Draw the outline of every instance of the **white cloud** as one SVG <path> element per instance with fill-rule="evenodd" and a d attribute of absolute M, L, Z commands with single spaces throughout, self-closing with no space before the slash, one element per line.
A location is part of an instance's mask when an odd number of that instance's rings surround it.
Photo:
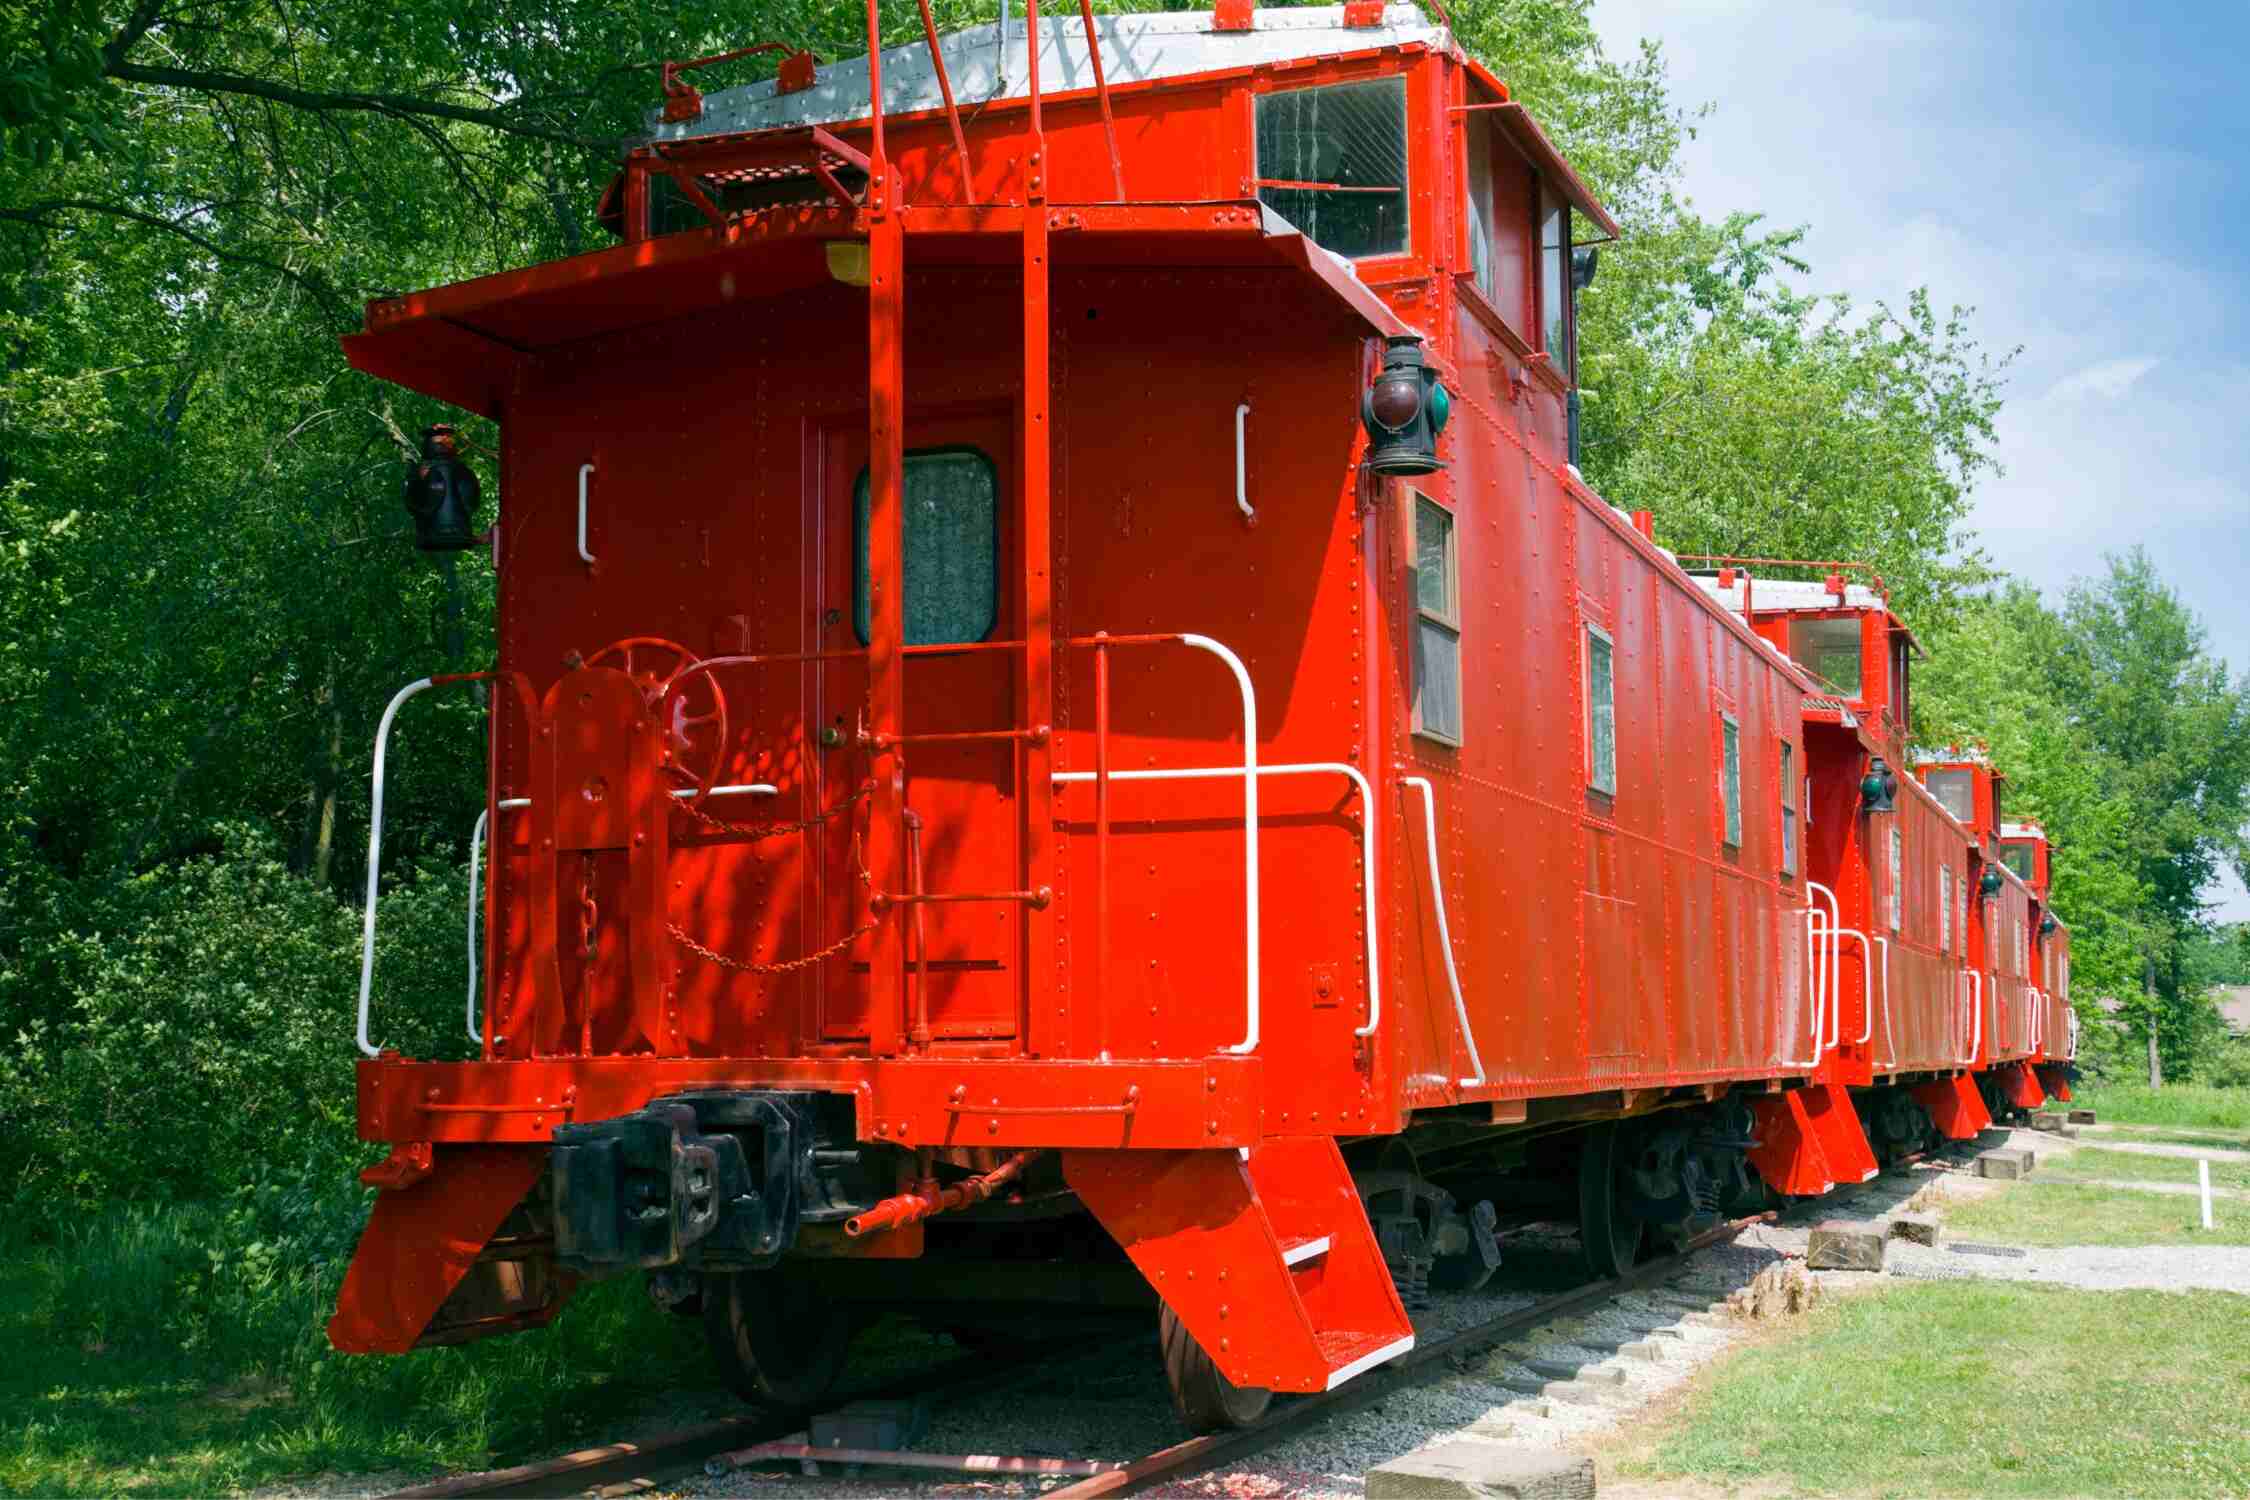
<path fill-rule="evenodd" d="M 2159 365 L 2160 360 L 2152 356 L 2137 356 L 2110 360 L 2079 370 L 2056 383 L 2042 399 L 2054 403 L 2069 403 L 2087 399 L 2115 400 L 2123 396 Z"/>

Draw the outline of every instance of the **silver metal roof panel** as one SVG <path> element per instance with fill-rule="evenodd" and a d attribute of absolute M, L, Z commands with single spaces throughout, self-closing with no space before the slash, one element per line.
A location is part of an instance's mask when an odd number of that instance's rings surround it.
<path fill-rule="evenodd" d="M 1343 6 L 1260 8 L 1251 31 L 1215 32 L 1211 11 L 1097 15 L 1095 21 L 1105 76 L 1111 86 L 1415 43 L 1441 48 L 1451 45 L 1447 28 L 1431 24 L 1415 4 L 1387 5 L 1379 27 L 1346 28 Z M 781 96 L 771 79 L 708 93 L 697 121 L 664 123 L 658 110 L 648 116 L 651 139 L 670 140 L 855 120 L 868 114 L 867 60 L 862 56 L 820 66 L 812 88 Z M 940 48 L 958 103 L 965 108 L 995 100 L 1028 97 L 1028 37 L 1019 18 L 940 36 Z M 1093 88 L 1091 55 L 1079 16 L 1041 16 L 1039 31 L 1042 96 Z M 943 102 L 926 44 L 912 41 L 882 53 L 883 91 L 886 115 L 940 109 Z"/>

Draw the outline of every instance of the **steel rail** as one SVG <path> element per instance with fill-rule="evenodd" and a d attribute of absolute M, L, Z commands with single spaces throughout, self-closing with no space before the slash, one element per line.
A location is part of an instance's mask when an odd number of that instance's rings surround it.
<path fill-rule="evenodd" d="M 1047 1494 L 1051 1497 L 1085 1497 L 1127 1493 L 1272 1446 L 1315 1422 L 1350 1413 L 1403 1390 L 1444 1378 L 1461 1358 L 1472 1357 L 1545 1322 L 1672 1278 L 1701 1249 L 1731 1240 L 1747 1227 L 1776 1217 L 1769 1212 L 1732 1221 L 1694 1238 L 1677 1252 L 1647 1262 L 1621 1278 L 1588 1283 L 1430 1343 L 1335 1390 L 1292 1400 L 1250 1427 L 1192 1438 Z M 376 1500 L 455 1500 L 459 1497 L 542 1496 L 641 1489 L 697 1471 L 708 1461 L 743 1448 L 788 1440 L 804 1430 L 807 1412 L 750 1413 L 498 1470 L 458 1475 L 379 1495 Z M 837 1396 L 832 1401 L 929 1397 L 945 1405 L 1034 1378 L 1048 1363 L 1085 1352 L 1084 1338 L 1066 1337 L 1029 1345 L 1022 1359 L 997 1370 L 988 1354 L 953 1359 L 873 1390 Z"/>
<path fill-rule="evenodd" d="M 573 1495 L 620 1486 L 647 1488 L 647 1482 L 696 1473 L 708 1459 L 753 1444 L 783 1441 L 804 1430 L 807 1411 L 755 1411 L 660 1433 L 642 1441 L 614 1443 L 502 1469 L 457 1475 L 382 1494 L 374 1500 L 448 1500 L 468 1496 L 492 1497 Z M 1026 1345 L 1025 1358 L 996 1369 L 990 1355 L 979 1353 L 954 1358 L 876 1388 L 833 1396 L 834 1405 L 850 1400 L 898 1400 L 927 1396 L 940 1405 L 1033 1378 L 1047 1363 L 1085 1352 L 1085 1339 L 1064 1337 Z"/>
<path fill-rule="evenodd" d="M 1671 1278 L 1698 1250 L 1733 1239 L 1749 1226 L 1777 1217 L 1767 1212 L 1731 1221 L 1692 1239 L 1676 1253 L 1643 1264 L 1621 1278 L 1589 1283 L 1432 1342 L 1335 1390 L 1294 1400 L 1248 1427 L 1199 1436 L 1145 1456 L 1117 1469 L 1047 1493 L 1046 1500 L 1088 1500 L 1092 1497 L 1132 1493 L 1159 1482 L 1199 1472 L 1229 1460 L 1274 1446 L 1309 1425 L 1371 1405 L 1409 1388 L 1456 1374 L 1456 1364 L 1551 1320 Z"/>

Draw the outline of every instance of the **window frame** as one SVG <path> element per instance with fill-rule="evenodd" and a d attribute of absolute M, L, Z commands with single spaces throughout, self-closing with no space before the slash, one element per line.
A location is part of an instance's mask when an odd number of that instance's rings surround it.
<path fill-rule="evenodd" d="M 1801 837 L 1795 783 L 1797 774 L 1795 765 L 1796 747 L 1787 737 L 1778 740 L 1781 818 L 1781 861 L 1780 872 L 1783 878 L 1795 879 L 1798 869 Z"/>
<path fill-rule="evenodd" d="M 1588 791 L 1614 801 L 1618 794 L 1616 683 L 1616 648 L 1613 633 L 1591 617 L 1581 614 L 1581 646 L 1582 728 L 1586 747 L 1583 770 Z M 1606 654 L 1608 669 L 1609 754 L 1606 768 L 1596 763 L 1595 714 L 1593 664 L 1596 641 Z M 1606 781 L 1597 774 L 1606 769 Z"/>
<path fill-rule="evenodd" d="M 1575 241 L 1572 203 L 1534 167 L 1530 167 L 1534 184 L 1532 237 L 1534 244 L 1534 263 L 1531 276 L 1534 322 L 1532 342 L 1536 351 L 1546 356 L 1547 366 L 1567 385 L 1576 385 L 1575 299 L 1573 286 Z M 1550 203 L 1554 204 L 1561 231 L 1559 289 L 1562 347 L 1559 358 L 1549 342 L 1550 293 L 1547 281 L 1549 248 L 1545 233 Z"/>
<path fill-rule="evenodd" d="M 1889 926 L 1894 938 L 1903 932 L 1904 889 L 1903 871 L 1905 866 L 1903 831 L 1894 820 L 1889 829 L 1888 854 L 1889 888 Z"/>
<path fill-rule="evenodd" d="M 1745 820 L 1742 799 L 1742 759 L 1740 751 L 1741 729 L 1739 718 L 1730 710 L 1722 708 L 1719 713 L 1720 724 L 1718 737 L 1720 796 L 1720 830 L 1722 847 L 1738 852 L 1743 848 Z M 1733 753 L 1730 767 L 1728 752 L 1731 738 Z"/>
<path fill-rule="evenodd" d="M 1309 94 L 1317 91 L 1384 83 L 1395 85 L 1400 94 L 1400 181 L 1398 198 L 1402 216 L 1401 244 L 1395 249 L 1382 249 L 1351 257 L 1330 249 L 1356 266 L 1411 260 L 1416 254 L 1416 191 L 1413 142 L 1417 91 L 1409 86 L 1406 71 L 1387 69 L 1360 75 L 1302 83 L 1292 80 L 1283 85 L 1254 88 L 1249 95 L 1249 140 L 1252 162 L 1251 189 L 1262 205 L 1280 217 L 1288 219 L 1279 206 L 1265 202 L 1267 174 L 1259 156 L 1259 112 L 1267 100 L 1282 96 Z M 1313 232 L 1290 221 L 1311 243 L 1330 250 Z"/>
<path fill-rule="evenodd" d="M 1458 516 L 1452 508 L 1420 489 L 1408 487 L 1405 492 L 1411 499 L 1411 535 L 1414 582 L 1412 594 L 1414 610 L 1412 734 L 1457 750 L 1465 744 L 1466 719 L 1461 650 L 1462 644 Z M 1435 628 L 1450 637 L 1453 647 L 1450 689 L 1455 716 L 1462 729 L 1454 735 L 1425 723 L 1423 702 L 1428 665 L 1419 645 L 1425 626 Z M 1446 612 L 1433 611 L 1424 604 L 1421 583 L 1423 505 L 1445 518 Z"/>
<path fill-rule="evenodd" d="M 1953 919 L 1953 873 L 1950 864 L 1941 864 L 1939 868 L 1940 954 L 1950 954 Z"/>

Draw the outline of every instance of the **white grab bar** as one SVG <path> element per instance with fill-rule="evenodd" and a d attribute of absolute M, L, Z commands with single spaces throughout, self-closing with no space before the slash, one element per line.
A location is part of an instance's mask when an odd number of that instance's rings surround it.
<path fill-rule="evenodd" d="M 1827 954 L 1826 978 L 1821 992 L 1840 1014 L 1840 980 L 1841 922 L 1840 905 L 1834 891 L 1821 883 L 1807 879 L 1805 883 L 1808 902 L 1817 897 L 1825 899 L 1827 906 L 1825 922 Z M 1837 1036 L 1824 1036 L 1822 1050 L 1832 1049 L 1838 1041 Z"/>
<path fill-rule="evenodd" d="M 1864 1045 L 1869 1041 L 1872 1032 L 1873 994 L 1873 949 L 1869 938 L 1861 931 L 1854 929 L 1840 929 L 1838 936 L 1856 939 L 1859 944 L 1862 957 L 1863 999 L 1863 1032 L 1855 1040 L 1854 1045 Z M 1841 1005 L 1840 992 L 1831 997 L 1831 1048 L 1840 1041 L 1841 1022 L 1840 1017 Z"/>
<path fill-rule="evenodd" d="M 588 480 L 597 467 L 593 462 L 580 464 L 578 472 L 577 491 L 577 550 L 579 558 L 590 567 L 597 561 L 588 549 Z"/>
<path fill-rule="evenodd" d="M 1486 1073 L 1476 1047 L 1459 980 L 1451 942 L 1437 843 L 1434 813 L 1434 789 L 1427 777 L 1401 777 L 1401 785 L 1413 788 L 1420 793 L 1433 901 L 1435 906 L 1442 954 L 1458 1024 L 1475 1076 L 1457 1080 L 1460 1087 L 1480 1087 L 1486 1082 Z"/>
<path fill-rule="evenodd" d="M 1878 935 L 1874 940 L 1881 951 L 1882 987 L 1884 1003 L 1884 1028 L 1886 1039 L 1886 1061 L 1882 1066 L 1891 1067 L 1896 1065 L 1897 1059 L 1892 1010 L 1890 1003 L 1889 958 L 1889 940 Z"/>
<path fill-rule="evenodd" d="M 1802 911 L 1808 968 L 1809 1003 L 1808 1010 L 1814 1047 L 1811 1057 L 1799 1060 L 1792 1054 L 1780 1059 L 1783 1065 L 1793 1068 L 1813 1068 L 1818 1066 L 1825 1028 L 1826 986 L 1821 956 L 1827 916 L 1808 896 L 1808 904 Z"/>
<path fill-rule="evenodd" d="M 1984 995 L 1981 971 L 1968 968 L 1963 971 L 1966 979 L 1973 981 L 1972 1020 L 1971 1041 L 1967 1055 L 1962 1059 L 1964 1064 L 1973 1066 L 1981 1052 L 1983 1025 Z"/>
<path fill-rule="evenodd" d="M 1218 656 L 1235 677 L 1242 706 L 1244 745 L 1243 775 L 1244 789 L 1246 962 L 1246 1031 L 1244 1041 L 1220 1050 L 1241 1055 L 1256 1051 L 1260 1038 L 1260 989 L 1259 972 L 1261 945 L 1258 851 L 1258 733 L 1255 692 L 1245 665 L 1237 654 L 1215 639 L 1198 634 L 1182 633 L 1176 637 L 1182 643 Z"/>
<path fill-rule="evenodd" d="M 381 1049 L 370 1040 L 370 1002 L 377 922 L 377 907 L 388 737 L 397 714 L 406 701 L 435 684 L 435 678 L 425 676 L 402 687 L 389 702 L 380 719 L 376 734 L 371 771 L 371 814 L 363 923 L 363 950 L 357 1009 L 356 1039 L 359 1050 L 367 1057 L 379 1057 Z"/>
<path fill-rule="evenodd" d="M 1364 935 L 1367 954 L 1369 1001 L 1366 1021 L 1352 1033 L 1362 1038 L 1374 1035 L 1381 1020 L 1380 964 L 1375 899 L 1377 886 L 1374 828 L 1376 810 L 1370 785 L 1359 768 L 1342 762 L 1317 762 L 1258 766 L 1257 773 L 1260 777 L 1314 774 L 1337 774 L 1348 778 L 1357 787 L 1364 805 L 1360 838 L 1364 877 Z M 1245 774 L 1239 766 L 1139 769 L 1107 772 L 1109 781 L 1155 781 L 1230 778 Z M 1097 772 L 1055 772 L 1052 779 L 1059 784 L 1091 783 L 1097 779 Z"/>
<path fill-rule="evenodd" d="M 1235 484 L 1237 505 L 1246 522 L 1254 525 L 1256 520 L 1255 510 L 1247 499 L 1246 486 L 1246 418 L 1251 409 L 1250 403 L 1244 400 L 1235 408 Z M 1370 817 L 1374 811 L 1370 805 Z"/>
<path fill-rule="evenodd" d="M 489 809 L 480 812 L 473 827 L 470 854 L 467 932 L 468 980 L 465 1019 L 469 1040 L 481 1044 L 484 1039 L 478 1007 L 479 989 L 479 967 L 478 916 L 481 904 L 480 866 L 489 813 Z M 779 788 L 772 784 L 757 783 L 716 786 L 705 796 L 758 795 L 778 795 Z M 529 807 L 530 798 L 501 799 L 496 806 L 503 811 Z M 671 790 L 670 795 L 678 801 L 694 796 L 692 787 Z"/>

